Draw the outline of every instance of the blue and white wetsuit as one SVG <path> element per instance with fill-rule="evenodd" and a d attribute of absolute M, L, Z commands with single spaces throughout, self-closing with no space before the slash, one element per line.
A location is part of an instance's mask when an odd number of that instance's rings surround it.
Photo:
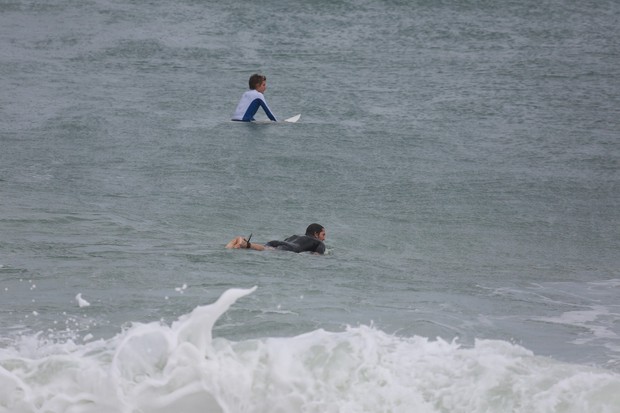
<path fill-rule="evenodd" d="M 255 90 L 247 90 L 242 96 L 233 116 L 232 120 L 239 121 L 255 121 L 254 116 L 260 107 L 262 107 L 269 119 L 273 121 L 277 120 L 270 110 L 266 102 L 263 94 Z"/>

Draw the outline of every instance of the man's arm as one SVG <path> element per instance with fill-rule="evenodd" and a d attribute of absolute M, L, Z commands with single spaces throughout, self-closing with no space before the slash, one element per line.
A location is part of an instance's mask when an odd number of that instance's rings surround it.
<path fill-rule="evenodd" d="M 315 250 L 316 253 L 323 255 L 325 252 L 325 244 L 322 242 L 320 240 Z"/>
<path fill-rule="evenodd" d="M 260 100 L 260 104 L 263 109 L 270 120 L 274 121 L 278 121 L 277 120 L 270 110 L 265 101 L 264 100 Z"/>

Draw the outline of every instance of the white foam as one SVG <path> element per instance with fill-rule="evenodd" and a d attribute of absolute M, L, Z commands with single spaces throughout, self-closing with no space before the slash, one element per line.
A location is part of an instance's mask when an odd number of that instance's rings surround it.
<path fill-rule="evenodd" d="M 612 327 L 615 320 L 617 320 L 619 314 L 611 312 L 608 307 L 600 306 L 593 306 L 587 309 L 575 311 L 568 311 L 556 317 L 537 317 L 536 320 L 542 321 L 550 323 L 560 324 L 582 328 L 591 334 L 577 339 L 573 341 L 577 344 L 581 344 L 594 341 L 600 339 L 619 339 L 618 334 L 613 331 Z M 605 320 L 609 320 L 607 323 Z"/>
<path fill-rule="evenodd" d="M 431 340 L 424 337 L 398 337 L 367 326 L 350 327 L 340 333 L 317 330 L 293 337 L 263 338 L 235 342 L 211 336 L 214 323 L 238 299 L 253 292 L 256 288 L 227 290 L 214 304 L 198 307 L 168 326 L 158 322 L 134 324 L 111 340 L 88 341 L 83 344 L 46 342 L 40 335 L 27 337 L 11 348 L 0 349 L 0 412 L 63 412 L 82 413 L 105 412 L 250 412 L 255 413 L 334 412 L 544 412 L 616 412 L 620 402 L 620 375 L 609 371 L 562 363 L 536 356 L 524 348 L 504 341 L 478 340 L 472 348 L 464 348 L 455 341 Z"/>
<path fill-rule="evenodd" d="M 79 307 L 81 308 L 90 306 L 90 304 L 87 300 L 83 299 L 81 293 L 78 293 L 75 298 Z"/>

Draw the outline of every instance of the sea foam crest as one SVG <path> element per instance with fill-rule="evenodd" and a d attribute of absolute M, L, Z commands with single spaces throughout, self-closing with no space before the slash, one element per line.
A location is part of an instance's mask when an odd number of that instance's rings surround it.
<path fill-rule="evenodd" d="M 227 290 L 214 304 L 198 307 L 168 326 L 159 323 L 135 324 L 112 339 L 95 341 L 80 345 L 71 342 L 48 344 L 34 336 L 26 338 L 20 346 L 0 350 L 0 412 L 22 413 L 31 412 L 132 412 L 231 412 L 423 412 L 616 412 L 620 402 L 620 376 L 612 372 L 562 363 L 535 355 L 525 348 L 504 341 L 478 340 L 473 347 L 465 348 L 457 343 L 418 337 L 398 337 L 368 326 L 350 327 L 340 332 L 317 330 L 293 337 L 263 338 L 236 342 L 212 337 L 213 324 L 238 299 L 253 292 L 256 288 Z"/>

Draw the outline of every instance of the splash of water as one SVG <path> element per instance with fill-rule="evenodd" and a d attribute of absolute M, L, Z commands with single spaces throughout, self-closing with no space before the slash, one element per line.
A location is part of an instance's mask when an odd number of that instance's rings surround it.
<path fill-rule="evenodd" d="M 387 334 L 370 326 L 349 327 L 343 332 L 312 331 L 295 337 L 265 338 L 237 342 L 211 337 L 214 324 L 237 300 L 255 291 L 256 287 L 251 289 L 230 289 L 213 304 L 199 307 L 167 326 L 159 323 L 136 323 L 112 339 L 76 344 L 71 340 L 61 343 L 47 343 L 38 335 L 26 337 L 15 346 L 0 350 L 0 411 L 13 413 L 44 412 L 92 413 L 97 412 L 231 412 L 469 412 L 616 412 L 620 402 L 620 376 L 611 372 L 562 363 L 536 356 L 524 348 L 504 341 L 478 340 L 472 348 L 464 348 L 455 341 L 432 340 L 417 336 L 405 338 Z"/>

